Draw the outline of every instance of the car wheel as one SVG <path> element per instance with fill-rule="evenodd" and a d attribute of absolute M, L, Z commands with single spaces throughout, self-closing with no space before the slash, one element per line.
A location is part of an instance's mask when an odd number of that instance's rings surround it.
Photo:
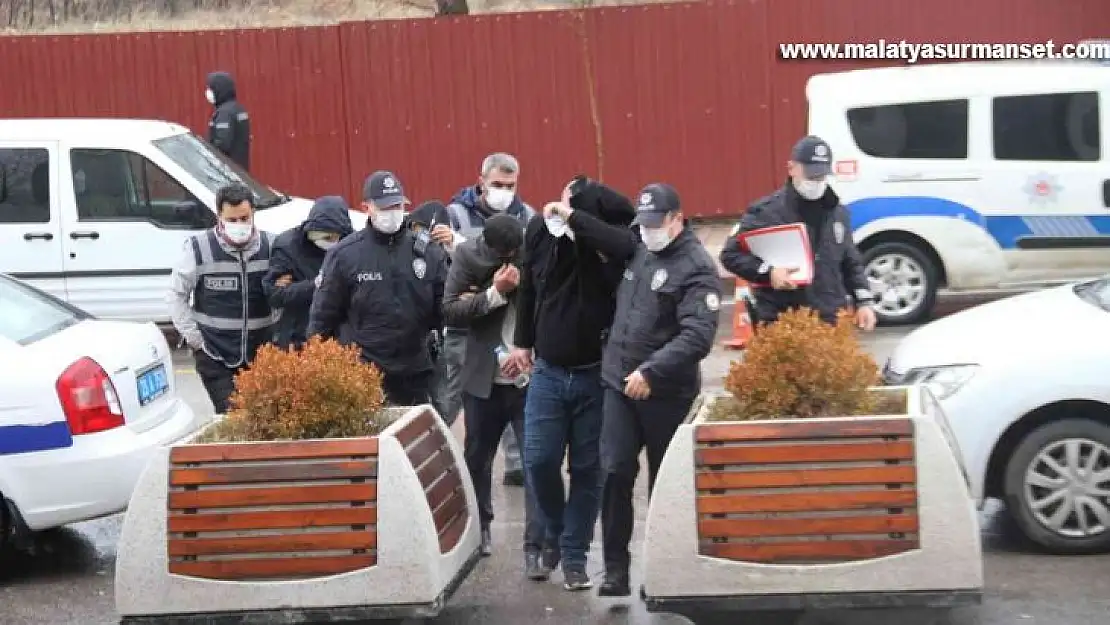
<path fill-rule="evenodd" d="M 935 303 L 939 279 L 939 269 L 929 255 L 913 244 L 898 242 L 883 242 L 867 249 L 862 255 L 865 272 L 876 298 L 875 311 L 879 324 L 890 325 L 910 324 L 920 322 L 931 313 Z"/>
<path fill-rule="evenodd" d="M 1110 427 L 1099 422 L 1086 419 L 1068 419 L 1045 425 L 1028 434 L 1015 449 L 1007 464 L 1004 484 L 1006 505 L 1013 522 L 1025 537 L 1049 552 L 1057 554 L 1086 554 L 1107 551 L 1110 547 Z"/>

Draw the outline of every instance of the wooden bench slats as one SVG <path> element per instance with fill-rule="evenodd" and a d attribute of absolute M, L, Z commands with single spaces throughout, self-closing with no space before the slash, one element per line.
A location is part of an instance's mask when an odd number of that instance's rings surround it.
<path fill-rule="evenodd" d="M 426 489 L 438 479 L 440 475 L 453 468 L 455 463 L 454 457 L 449 450 L 444 449 L 431 458 L 424 466 L 417 470 L 417 474 L 422 486 Z"/>
<path fill-rule="evenodd" d="M 894 466 L 824 468 L 819 471 L 799 469 L 792 470 L 740 471 L 699 471 L 696 475 L 696 487 L 700 490 L 722 490 L 752 488 L 801 487 L 849 485 L 914 484 L 916 479 L 916 469 L 912 465 Z"/>
<path fill-rule="evenodd" d="M 340 574 L 376 565 L 376 554 L 360 554 L 356 555 L 313 557 L 270 558 L 194 561 L 170 561 L 169 566 L 170 573 L 213 579 L 228 580 L 239 580 L 269 578 L 291 578 Z"/>
<path fill-rule="evenodd" d="M 733 446 L 711 447 L 696 449 L 695 460 L 698 466 L 741 464 L 774 464 L 900 460 L 912 460 L 914 453 L 913 442 L 902 442 L 840 443 L 803 445 L 792 444 L 757 446 Z"/>
<path fill-rule="evenodd" d="M 329 551 L 337 550 L 372 549 L 376 547 L 376 533 L 372 531 L 350 531 L 348 532 L 326 532 L 298 533 L 256 536 L 245 536 L 210 538 L 171 538 L 168 542 L 168 555 L 172 557 L 212 555 Z"/>
<path fill-rule="evenodd" d="M 276 511 L 194 514 L 173 513 L 168 516 L 168 531 L 176 533 L 187 532 L 216 532 L 250 530 L 286 529 L 314 527 L 349 526 L 367 526 L 376 524 L 376 507 L 364 507 L 309 509 Z"/>
<path fill-rule="evenodd" d="M 699 425 L 696 429 L 696 439 L 697 443 L 811 439 L 818 438 L 853 438 L 895 436 L 909 436 L 913 434 L 913 425 L 910 419 L 881 419 L 846 422 L 842 421 L 818 421 L 767 423 L 728 423 Z"/>
<path fill-rule="evenodd" d="M 701 539 L 716 538 L 753 538 L 863 534 L 906 533 L 915 533 L 919 530 L 917 514 L 886 515 L 803 518 L 779 517 L 775 518 L 713 519 L 699 519 L 699 535 Z"/>
<path fill-rule="evenodd" d="M 447 441 L 441 432 L 437 429 L 430 431 L 429 435 L 425 437 L 413 446 L 407 449 L 406 453 L 414 467 L 418 467 L 442 450 L 447 446 Z"/>
<path fill-rule="evenodd" d="M 395 438 L 401 443 L 402 447 L 408 448 L 411 444 L 425 432 L 434 429 L 434 418 L 431 412 L 425 411 L 420 415 L 413 419 L 406 425 L 396 432 Z"/>
<path fill-rule="evenodd" d="M 915 507 L 917 500 L 916 490 L 900 490 L 849 491 L 833 492 L 799 492 L 784 494 L 703 495 L 697 498 L 698 514 L 727 514 L 773 512 L 829 511 Z"/>
<path fill-rule="evenodd" d="M 441 553 L 447 553 L 457 545 L 461 539 L 465 530 L 469 518 L 464 508 L 453 519 L 449 520 L 446 526 L 439 530 L 439 541 Z"/>
<path fill-rule="evenodd" d="M 453 519 L 458 514 L 466 510 L 466 499 L 462 491 L 458 491 L 449 498 L 437 509 L 433 511 L 433 517 L 437 531 L 445 527 L 449 521 Z"/>
<path fill-rule="evenodd" d="M 426 493 L 426 498 L 431 509 L 434 510 L 444 503 L 456 492 L 462 491 L 462 483 L 459 475 L 456 471 L 452 471 L 443 475 L 441 479 L 432 486 Z"/>
<path fill-rule="evenodd" d="M 173 447 L 170 452 L 170 463 L 175 464 L 215 462 L 272 460 L 276 458 L 297 460 L 350 457 L 365 457 L 376 456 L 378 452 L 378 438 L 352 438 L 323 440 L 193 445 L 188 445 Z"/>
<path fill-rule="evenodd" d="M 376 461 L 341 461 L 340 462 L 273 464 L 254 466 L 226 466 L 202 468 L 178 469 L 170 470 L 170 486 L 201 485 L 217 485 L 318 480 L 365 479 L 376 477 Z"/>
<path fill-rule="evenodd" d="M 839 541 L 820 541 L 785 543 L 719 543 L 703 544 L 702 549 L 703 555 L 756 563 L 785 563 L 793 561 L 834 561 L 838 562 L 867 559 L 896 554 L 918 548 L 918 541 L 906 540 L 841 540 Z"/>
<path fill-rule="evenodd" d="M 264 487 L 233 489 L 188 491 L 174 491 L 169 493 L 168 507 L 173 510 L 211 508 L 234 508 L 255 506 L 362 502 L 373 503 L 377 498 L 377 483 L 364 484 L 292 486 L 284 487 Z"/>

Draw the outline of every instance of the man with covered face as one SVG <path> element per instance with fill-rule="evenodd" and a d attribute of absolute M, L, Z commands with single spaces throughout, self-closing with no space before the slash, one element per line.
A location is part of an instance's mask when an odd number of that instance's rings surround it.
<path fill-rule="evenodd" d="M 207 76 L 205 98 L 213 107 L 213 112 L 209 122 L 208 138 L 210 143 L 246 171 L 250 169 L 250 121 L 248 112 L 238 101 L 235 81 L 228 72 L 213 72 Z"/>
<path fill-rule="evenodd" d="M 768 285 L 754 288 L 756 306 L 752 313 L 758 323 L 773 323 L 783 311 L 804 306 L 814 309 L 825 322 L 835 323 L 839 311 L 851 304 L 855 307 L 855 324 L 865 331 L 874 330 L 877 316 L 871 306 L 873 298 L 858 249 L 853 241 L 849 213 L 828 183 L 833 157 L 830 147 L 821 137 L 805 136 L 795 144 L 787 165 L 788 179 L 781 189 L 753 203 L 732 231 L 719 256 L 722 267 L 752 283 Z M 814 255 L 814 276 L 810 286 L 798 286 L 791 278 L 798 268 L 773 266 L 741 246 L 737 234 L 790 223 L 804 223 Z"/>
<path fill-rule="evenodd" d="M 531 369 L 532 374 L 525 406 L 524 462 L 528 483 L 544 516 L 547 549 L 541 566 L 548 573 L 561 563 L 564 588 L 575 592 L 593 587 L 586 570 L 586 558 L 599 511 L 601 480 L 599 450 L 602 422 L 601 354 L 614 315 L 614 294 L 624 268 L 624 261 L 634 253 L 636 241 L 626 236 L 635 212 L 629 200 L 608 187 L 580 176 L 564 189 L 562 201 L 574 210 L 562 218 L 551 205 L 545 208 L 544 219 L 533 219 L 527 226 L 517 301 L 517 321 L 514 338 L 515 348 L 506 366 L 506 375 Z M 569 456 L 570 489 L 564 494 L 562 469 L 564 456 Z M 604 254 L 599 251 L 603 246 L 617 253 Z"/>

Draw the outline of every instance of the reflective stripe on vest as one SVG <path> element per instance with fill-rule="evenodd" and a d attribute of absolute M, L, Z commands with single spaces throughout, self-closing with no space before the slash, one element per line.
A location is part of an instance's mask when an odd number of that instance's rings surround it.
<path fill-rule="evenodd" d="M 267 233 L 260 233 L 259 250 L 245 262 L 222 248 L 213 230 L 192 238 L 192 244 L 197 267 L 197 279 L 193 302 L 194 318 L 204 339 L 207 353 L 230 367 L 236 367 L 245 363 L 259 346 L 271 339 L 274 316 L 262 287 L 262 281 L 269 268 L 270 242 Z"/>

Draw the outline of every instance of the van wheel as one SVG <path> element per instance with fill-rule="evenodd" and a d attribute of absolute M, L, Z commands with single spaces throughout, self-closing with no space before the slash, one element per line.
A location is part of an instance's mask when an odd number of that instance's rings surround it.
<path fill-rule="evenodd" d="M 1088 419 L 1067 419 L 1047 424 L 1028 434 L 1013 451 L 1007 464 L 1004 479 L 1004 497 L 1011 520 L 1026 538 L 1050 553 L 1064 555 L 1092 554 L 1110 551 L 1110 426 Z"/>
<path fill-rule="evenodd" d="M 871 283 L 876 298 L 875 311 L 879 324 L 896 325 L 916 323 L 922 321 L 932 312 L 936 299 L 939 271 L 929 255 L 914 245 L 900 242 L 883 242 L 867 249 L 862 255 L 866 276 Z"/>

